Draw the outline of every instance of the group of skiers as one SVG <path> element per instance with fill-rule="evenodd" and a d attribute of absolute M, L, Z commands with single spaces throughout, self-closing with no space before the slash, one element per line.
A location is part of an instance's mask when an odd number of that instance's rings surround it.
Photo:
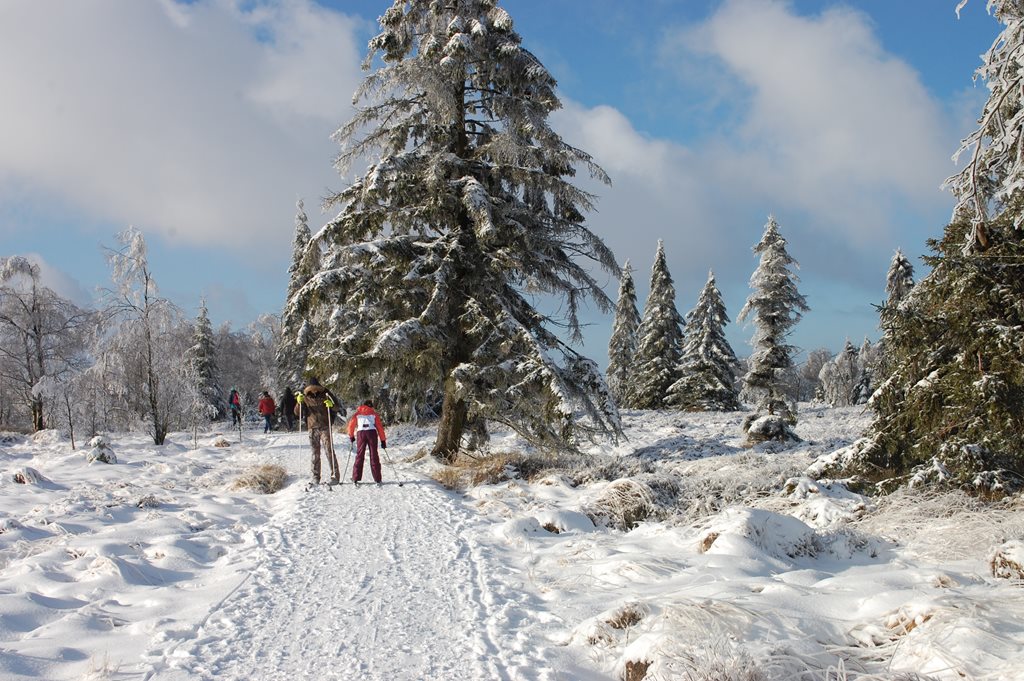
<path fill-rule="evenodd" d="M 302 391 L 293 393 L 290 388 L 286 388 L 281 397 L 281 413 L 289 430 L 293 430 L 298 416 L 301 425 L 302 418 L 308 430 L 312 456 L 311 461 L 312 483 L 321 483 L 321 455 L 326 456 L 330 470 L 330 484 L 339 484 L 341 473 L 333 446 L 332 427 L 337 416 L 345 417 L 345 411 L 332 393 L 320 384 L 315 376 Z M 386 436 L 382 420 L 374 409 L 372 401 L 368 400 L 357 408 L 347 424 L 347 433 L 355 451 L 355 459 L 352 472 L 352 481 L 358 484 L 362 479 L 366 453 L 369 452 L 371 476 L 376 484 L 382 484 L 382 472 L 378 446 L 387 449 Z M 264 421 L 264 434 L 273 431 L 273 419 L 278 406 L 268 392 L 264 391 L 260 396 L 257 409 Z M 241 425 L 241 403 L 238 391 L 232 388 L 228 400 L 233 425 Z"/>

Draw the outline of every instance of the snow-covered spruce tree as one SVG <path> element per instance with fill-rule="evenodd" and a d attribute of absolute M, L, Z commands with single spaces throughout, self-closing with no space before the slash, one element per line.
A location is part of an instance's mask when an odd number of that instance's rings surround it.
<path fill-rule="evenodd" d="M 655 259 L 652 269 L 649 294 L 646 301 L 642 319 L 637 331 L 637 347 L 633 364 L 633 375 L 630 381 L 626 402 L 631 408 L 646 409 L 665 408 L 669 388 L 680 378 L 679 367 L 682 354 L 683 320 L 675 305 L 675 289 L 667 264 L 663 243 L 659 239 Z"/>
<path fill-rule="evenodd" d="M 225 393 L 217 381 L 218 372 L 217 368 L 213 330 L 205 300 L 203 299 L 195 322 L 192 343 L 185 355 L 189 370 L 182 375 L 194 378 L 196 399 L 210 408 L 202 411 L 194 404 L 190 406 L 193 413 L 205 412 L 205 416 L 210 419 L 222 418 L 226 413 Z"/>
<path fill-rule="evenodd" d="M 606 374 L 608 388 L 619 405 L 625 406 L 629 387 L 634 373 L 634 358 L 637 340 L 637 330 L 640 324 L 640 316 L 638 312 L 636 294 L 631 265 L 627 259 L 620 275 L 620 283 L 614 317 L 613 327 L 608 349 L 609 364 Z"/>
<path fill-rule="evenodd" d="M 754 412 L 744 420 L 743 426 L 751 442 L 773 439 L 784 440 L 797 439 L 790 427 L 796 423 L 795 407 L 786 399 L 783 382 L 785 372 L 793 365 L 792 358 L 795 348 L 785 342 L 792 328 L 809 308 L 797 288 L 798 277 L 789 267 L 799 265 L 786 251 L 786 242 L 779 232 L 775 218 L 770 215 L 761 240 L 752 250 L 760 255 L 759 265 L 751 277 L 750 286 L 753 290 L 739 316 L 739 320 L 745 320 L 752 314 L 756 332 L 752 341 L 753 349 L 744 383 L 744 391 L 756 400 Z"/>
<path fill-rule="evenodd" d="M 897 306 L 908 296 L 914 285 L 914 267 L 901 250 L 897 248 L 891 261 L 886 280 L 886 298 L 885 305 Z"/>
<path fill-rule="evenodd" d="M 1021 146 L 1024 129 L 1024 80 L 1019 61 L 1024 45 L 1024 4 L 1017 0 L 990 0 L 987 7 L 1006 26 L 984 57 L 976 74 L 987 82 L 989 97 L 980 116 L 978 129 L 963 141 L 960 151 L 970 156 L 962 171 L 947 181 L 959 201 L 941 239 L 928 242 L 933 254 L 923 259 L 932 269 L 899 304 L 883 307 L 882 319 L 889 372 L 871 399 L 876 415 L 870 430 L 833 474 L 856 475 L 886 491 L 907 483 L 939 480 L 987 494 L 1022 488 L 1024 463 L 1024 235 L 1024 157 Z"/>
<path fill-rule="evenodd" d="M 874 380 L 882 382 L 890 375 L 893 369 L 893 364 L 887 349 L 889 332 L 885 325 L 885 319 L 890 318 L 909 296 L 914 286 L 913 272 L 913 266 L 899 248 L 891 260 L 886 280 L 886 297 L 879 309 L 880 317 L 880 323 L 883 333 L 877 348 L 878 357 L 874 372 Z"/>
<path fill-rule="evenodd" d="M 312 341 L 310 329 L 304 318 L 296 315 L 297 310 L 288 303 L 317 270 L 318 266 L 319 247 L 309 248 L 312 236 L 308 223 L 308 218 L 304 208 L 304 203 L 300 198 L 296 205 L 295 227 L 292 248 L 292 261 L 288 271 L 289 277 L 285 305 L 281 319 L 280 341 L 276 351 L 276 359 L 279 373 L 278 382 L 283 386 L 295 389 L 302 386 L 308 348 Z"/>
<path fill-rule="evenodd" d="M 342 148 L 337 167 L 343 175 L 358 158 L 370 165 L 351 185 L 326 200 L 326 206 L 342 209 L 314 238 L 310 246 L 324 249 L 320 269 L 288 302 L 288 317 L 308 321 L 317 339 L 308 363 L 346 398 L 365 399 L 367 390 L 386 385 L 395 400 L 410 407 L 440 390 L 444 396 L 433 456 L 450 461 L 459 450 L 467 418 L 474 415 L 508 424 L 533 442 L 561 447 L 578 436 L 619 433 L 618 412 L 595 363 L 572 350 L 552 329 L 558 324 L 574 342 L 581 338 L 578 308 L 588 295 L 605 311 L 612 305 L 580 259 L 617 272 L 614 256 L 601 240 L 585 227 L 582 212 L 591 209 L 593 197 L 568 181 L 580 166 L 607 183 L 606 175 L 587 154 L 566 144 L 549 126 L 548 115 L 560 106 L 552 76 L 523 46 L 510 17 L 494 0 L 396 0 L 380 19 L 381 33 L 372 39 L 364 68 L 375 66 L 354 97 L 359 113 L 334 135 Z M 557 319 L 536 310 L 528 297 L 535 294 L 563 300 L 564 315 Z"/>
<path fill-rule="evenodd" d="M 708 279 L 700 294 L 696 306 L 685 316 L 686 330 L 680 368 L 681 378 L 669 387 L 667 405 L 689 411 L 737 411 L 740 407 L 738 393 L 735 387 L 737 359 L 732 348 L 724 334 L 724 327 L 730 321 L 720 292 L 716 285 L 713 272 L 709 272 Z"/>
<path fill-rule="evenodd" d="M 924 257 L 932 270 L 899 306 L 887 306 L 883 311 L 887 356 L 893 367 L 889 376 L 871 398 L 876 415 L 867 438 L 860 441 L 837 474 L 856 475 L 886 491 L 910 481 L 941 480 L 985 493 L 1020 489 L 1024 480 L 1024 348 L 1024 242 L 1012 219 L 1021 206 L 1011 206 L 1001 215 L 986 221 L 986 252 L 965 254 L 962 246 L 975 225 L 965 218 L 949 224 L 942 240 L 929 242 L 936 255 Z"/>

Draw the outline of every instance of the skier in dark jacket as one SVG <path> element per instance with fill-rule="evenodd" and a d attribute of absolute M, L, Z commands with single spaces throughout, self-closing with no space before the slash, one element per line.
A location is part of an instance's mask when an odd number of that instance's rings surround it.
<path fill-rule="evenodd" d="M 340 478 L 339 469 L 330 434 L 331 416 L 329 409 L 334 406 L 334 402 L 327 390 L 321 386 L 318 378 L 311 378 L 310 383 L 296 398 L 295 414 L 298 415 L 300 408 L 306 419 L 312 453 L 312 478 L 314 483 L 319 483 L 321 476 L 321 449 L 326 453 L 331 475 L 330 481 L 332 485 L 338 483 Z"/>
<path fill-rule="evenodd" d="M 387 448 L 386 436 L 382 420 L 373 407 L 372 401 L 368 400 L 358 407 L 348 423 L 348 432 L 351 442 L 357 443 L 357 451 L 352 474 L 354 483 L 361 481 L 364 461 L 367 448 L 370 454 L 370 466 L 373 479 L 379 486 L 382 481 L 381 464 L 378 452 L 378 440 L 382 448 Z"/>
<path fill-rule="evenodd" d="M 229 394 L 228 402 L 232 420 L 232 425 L 241 425 L 241 410 L 240 397 L 237 389 L 232 388 Z"/>
<path fill-rule="evenodd" d="M 288 430 L 292 432 L 295 428 L 296 416 L 296 398 L 290 386 L 286 386 L 279 400 L 282 418 L 287 425 Z"/>

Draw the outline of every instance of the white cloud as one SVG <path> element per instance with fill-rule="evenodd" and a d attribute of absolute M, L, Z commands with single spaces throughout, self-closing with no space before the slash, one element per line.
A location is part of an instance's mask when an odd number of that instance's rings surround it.
<path fill-rule="evenodd" d="M 816 16 L 798 16 L 789 3 L 773 0 L 727 0 L 705 22 L 669 31 L 661 53 L 682 78 L 694 79 L 696 61 L 703 65 L 700 95 L 725 102 L 715 134 L 688 145 L 642 136 L 620 112 L 606 106 L 586 109 L 570 102 L 554 121 L 571 142 L 590 152 L 609 172 L 615 184 L 611 189 L 591 188 L 600 194 L 599 213 L 590 220 L 623 259 L 629 257 L 642 269 L 651 262 L 656 238 L 663 237 L 677 267 L 701 282 L 710 266 L 738 277 L 755 265 L 748 250 L 759 239 L 767 214 L 774 211 L 804 268 L 866 283 L 859 270 L 869 261 L 883 271 L 895 245 L 923 244 L 924 234 L 907 235 L 907 216 L 922 221 L 931 234 L 938 230 L 951 200 L 938 187 L 952 169 L 949 157 L 956 139 L 942 105 L 924 88 L 916 71 L 881 48 L 867 16 L 840 6 Z"/>
<path fill-rule="evenodd" d="M 727 0 L 707 22 L 678 32 L 669 39 L 668 54 L 710 57 L 721 65 L 723 76 L 742 85 L 746 93 L 737 125 L 709 147 L 723 176 L 764 195 L 823 218 L 840 229 L 847 240 L 859 244 L 887 237 L 896 227 L 890 217 L 894 204 L 910 202 L 926 208 L 946 204 L 947 198 L 938 187 L 951 170 L 950 127 L 939 103 L 927 92 L 913 68 L 883 50 L 866 15 L 841 5 L 814 16 L 797 16 L 789 4 L 775 0 Z"/>
<path fill-rule="evenodd" d="M 6 105 L 0 109 L 0 172 L 10 201 L 13 186 L 82 214 L 82 222 L 132 224 L 180 243 L 254 251 L 290 243 L 295 197 L 304 195 L 312 206 L 326 189 L 341 182 L 330 163 L 337 150 L 328 135 L 350 115 L 352 94 L 358 82 L 361 56 L 356 21 L 306 0 L 259 0 L 245 4 L 229 0 L 198 0 L 192 4 L 110 1 L 61 3 L 59 8 L 32 0 L 8 0 L 0 4 L 0 74 Z"/>

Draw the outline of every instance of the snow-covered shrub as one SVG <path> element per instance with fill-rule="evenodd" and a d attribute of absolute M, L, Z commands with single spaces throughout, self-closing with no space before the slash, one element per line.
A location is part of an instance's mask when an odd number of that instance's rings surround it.
<path fill-rule="evenodd" d="M 1018 540 L 1011 540 L 1002 544 L 994 553 L 989 560 L 993 577 L 1018 580 L 1024 580 L 1024 541 Z"/>
<path fill-rule="evenodd" d="M 30 467 L 24 467 L 14 471 L 12 478 L 13 482 L 20 484 L 29 484 L 36 485 L 49 480 L 36 470 Z"/>
<path fill-rule="evenodd" d="M 33 444 L 40 445 L 55 445 L 61 443 L 64 438 L 58 430 L 54 429 L 47 429 L 35 432 L 31 438 Z"/>
<path fill-rule="evenodd" d="M 606 647 L 618 644 L 628 630 L 635 626 L 648 617 L 651 613 L 650 607 L 646 604 L 634 601 L 629 601 L 588 619 L 575 627 L 572 633 L 571 641 L 584 642 L 589 645 Z"/>
<path fill-rule="evenodd" d="M 10 446 L 20 444 L 25 441 L 25 436 L 19 433 L 7 431 L 2 431 L 0 434 L 0 446 Z"/>
<path fill-rule="evenodd" d="M 795 433 L 788 418 L 778 415 L 766 415 L 753 418 L 746 425 L 747 443 L 751 445 L 769 441 L 788 442 L 799 442 L 800 438 Z"/>
<path fill-rule="evenodd" d="M 214 440 L 213 445 L 215 447 L 222 448 L 226 448 L 231 446 L 230 441 L 222 435 L 218 435 Z"/>
<path fill-rule="evenodd" d="M 626 531 L 634 528 L 653 514 L 656 508 L 654 493 L 648 486 L 634 479 L 624 478 L 612 482 L 602 491 L 598 497 L 587 504 L 582 510 L 596 525 Z"/>
<path fill-rule="evenodd" d="M 98 462 L 108 464 L 117 464 L 117 458 L 115 454 L 104 437 L 99 435 L 92 438 L 88 444 L 91 449 L 86 455 L 86 460 L 90 463 Z"/>
<path fill-rule="evenodd" d="M 282 489 L 287 479 L 287 471 L 281 466 L 274 464 L 263 464 L 250 469 L 235 479 L 231 486 L 232 490 L 245 490 L 252 491 L 262 494 L 273 494 Z"/>

